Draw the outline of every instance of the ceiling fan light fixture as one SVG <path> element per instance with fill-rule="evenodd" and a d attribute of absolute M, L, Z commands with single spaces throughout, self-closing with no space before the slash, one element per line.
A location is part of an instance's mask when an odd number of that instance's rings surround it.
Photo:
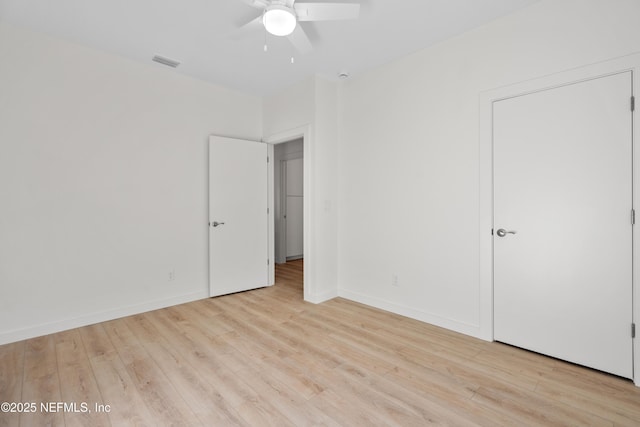
<path fill-rule="evenodd" d="M 270 5 L 265 11 L 263 18 L 263 24 L 268 32 L 276 36 L 287 36 L 293 32 L 297 24 L 296 16 L 293 11 L 285 6 L 277 5 Z"/>

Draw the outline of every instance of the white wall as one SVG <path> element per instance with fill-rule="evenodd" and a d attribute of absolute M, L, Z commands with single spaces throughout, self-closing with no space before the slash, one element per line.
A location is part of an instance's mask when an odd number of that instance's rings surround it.
<path fill-rule="evenodd" d="M 207 246 L 207 137 L 212 133 L 256 139 L 262 137 L 261 100 L 181 76 L 156 63 L 142 64 L 1 24 L 0 33 L 0 196 L 0 343 L 16 340 L 207 296 L 208 271 Z M 175 280 L 168 281 L 169 270 L 175 272 Z"/>
<path fill-rule="evenodd" d="M 263 98 L 263 128 L 265 140 L 269 142 L 286 140 L 282 137 L 289 134 L 289 139 L 300 136 L 303 128 L 307 134 L 304 141 L 305 246 L 304 251 L 305 260 L 304 275 L 305 300 L 315 302 L 321 302 L 337 295 L 337 183 L 336 179 L 337 163 L 337 122 L 338 92 L 336 84 L 318 77 L 314 77 L 293 85 L 280 93 Z"/>
<path fill-rule="evenodd" d="M 263 102 L 263 134 L 265 138 L 288 131 L 306 125 L 312 125 L 314 120 L 315 100 L 314 86 L 315 84 L 315 78 L 310 78 L 292 85 L 279 93 L 264 97 Z"/>
<path fill-rule="evenodd" d="M 339 139 L 337 122 L 338 118 L 338 91 L 337 84 L 318 77 L 315 81 L 315 115 L 314 130 L 315 142 L 312 153 L 314 161 L 315 174 L 314 197 L 315 226 L 316 230 L 315 248 L 318 264 L 316 275 L 316 291 L 322 301 L 337 296 L 338 272 L 337 256 L 338 248 L 338 182 L 337 178 L 338 164 L 338 143 Z"/>
<path fill-rule="evenodd" d="M 640 51 L 639 0 L 547 0 L 470 32 L 345 82 L 340 89 L 339 204 L 338 264 L 339 295 L 479 337 L 481 332 L 479 276 L 479 188 L 479 96 L 482 91 Z M 391 286 L 394 273 L 399 286 Z"/>

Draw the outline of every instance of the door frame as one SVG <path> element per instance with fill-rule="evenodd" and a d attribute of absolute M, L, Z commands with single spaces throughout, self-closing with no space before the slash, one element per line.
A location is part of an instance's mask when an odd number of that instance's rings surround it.
<path fill-rule="evenodd" d="M 631 70 L 633 76 L 632 85 L 634 96 L 639 97 L 635 90 L 640 87 L 640 54 L 635 54 L 609 60 L 498 88 L 482 92 L 479 97 L 479 225 L 479 275 L 480 313 L 477 337 L 493 342 L 493 238 L 492 234 L 493 220 L 493 103 L 503 99 L 530 93 Z M 633 245 L 632 282 L 632 312 L 634 322 L 640 322 L 640 281 L 635 272 L 640 270 L 640 247 L 634 231 Z M 633 190 L 632 199 L 634 210 L 636 201 L 640 199 L 640 173 L 640 160 L 638 155 L 636 134 L 640 126 L 640 115 L 637 108 L 632 120 L 632 134 Z M 634 382 L 640 387 L 640 339 L 634 339 L 633 348 Z"/>
<path fill-rule="evenodd" d="M 316 261 L 311 242 L 313 238 L 313 218 L 311 202 L 313 198 L 313 178 L 312 151 L 313 143 L 312 138 L 311 125 L 307 124 L 296 128 L 264 137 L 264 142 L 269 144 L 269 158 L 274 159 L 274 145 L 302 138 L 303 142 L 303 250 L 304 257 L 303 278 L 304 300 L 315 303 L 323 301 L 316 298 L 314 275 Z M 275 203 L 274 162 L 270 161 L 268 167 L 269 180 L 268 185 L 269 217 L 269 243 L 269 259 L 274 261 L 269 263 L 269 283 L 275 283 Z"/>

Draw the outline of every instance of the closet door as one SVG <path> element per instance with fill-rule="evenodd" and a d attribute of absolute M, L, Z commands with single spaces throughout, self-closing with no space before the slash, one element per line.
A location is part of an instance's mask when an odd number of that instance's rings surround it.
<path fill-rule="evenodd" d="M 287 259 L 295 259 L 303 257 L 303 159 L 299 158 L 286 161 L 286 244 L 286 255 Z"/>
<path fill-rule="evenodd" d="M 632 152 L 631 71 L 570 84 L 498 101 L 493 104 L 494 201 L 494 338 L 500 341 L 632 379 Z"/>

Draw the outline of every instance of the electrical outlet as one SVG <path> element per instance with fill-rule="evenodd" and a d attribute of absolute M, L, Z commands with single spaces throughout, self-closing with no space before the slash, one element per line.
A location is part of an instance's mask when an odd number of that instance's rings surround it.
<path fill-rule="evenodd" d="M 399 287 L 398 279 L 398 275 L 394 273 L 391 278 L 391 285 L 395 287 Z"/>
<path fill-rule="evenodd" d="M 168 281 L 174 281 L 175 279 L 175 271 L 173 269 L 168 272 Z"/>

